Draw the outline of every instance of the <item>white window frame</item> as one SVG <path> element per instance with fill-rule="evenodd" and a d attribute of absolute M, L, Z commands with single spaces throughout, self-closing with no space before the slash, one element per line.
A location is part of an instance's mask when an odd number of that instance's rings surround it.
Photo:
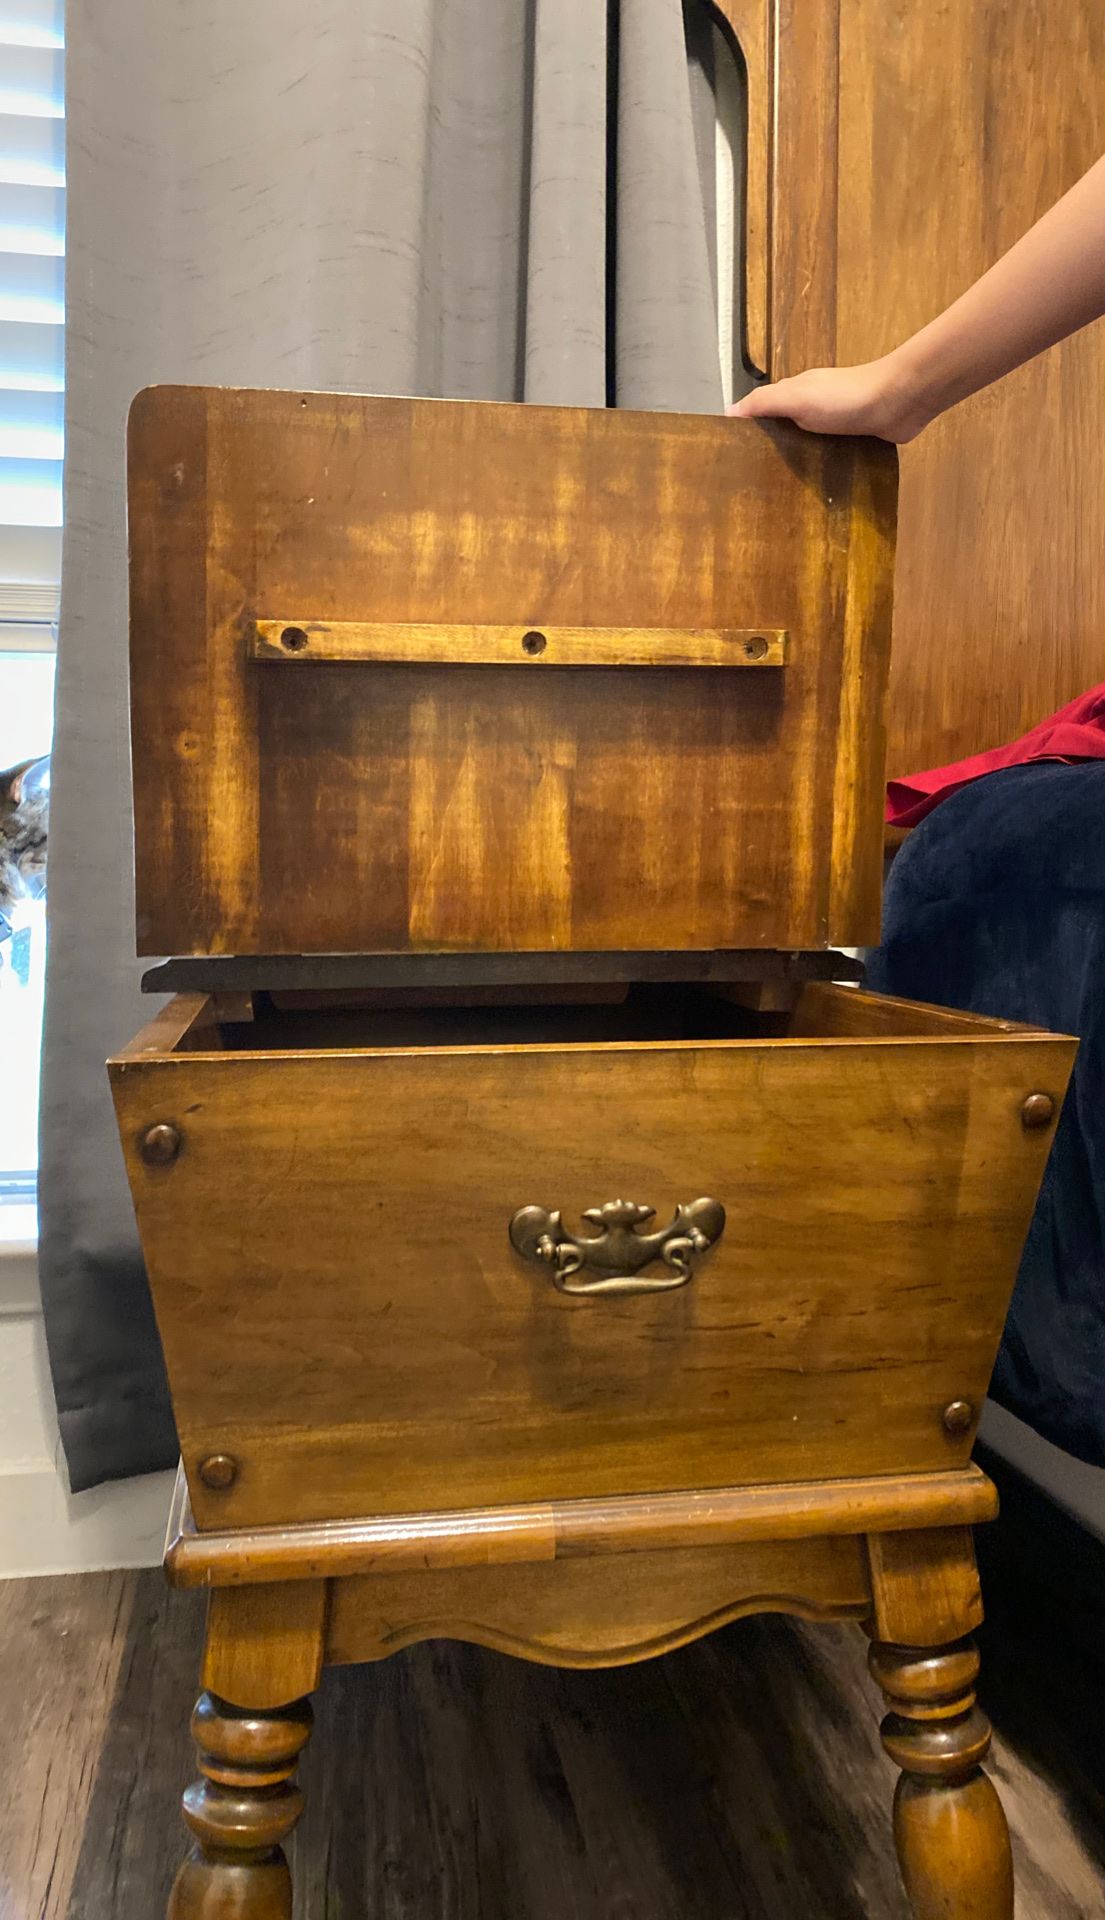
<path fill-rule="evenodd" d="M 63 96 L 58 92 L 64 61 L 64 0 L 0 0 L 0 512 L 11 514 L 13 492 L 26 485 L 26 519 L 0 518 L 0 674 L 5 656 L 56 653 L 60 587 L 61 531 L 57 481 L 61 458 L 63 307 L 64 217 Z M 26 1311 L 33 1294 L 34 1243 L 26 1238 L 26 1211 L 20 1206 L 0 1208 L 0 1318 Z"/>

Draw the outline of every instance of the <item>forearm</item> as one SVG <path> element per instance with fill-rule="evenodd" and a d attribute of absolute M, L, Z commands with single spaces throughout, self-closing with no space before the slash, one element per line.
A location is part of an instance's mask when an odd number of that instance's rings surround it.
<path fill-rule="evenodd" d="M 1105 313 L 1105 158 L 1097 164 L 977 282 L 945 312 L 888 356 L 894 374 L 928 418 L 935 416 Z"/>
<path fill-rule="evenodd" d="M 743 418 L 785 417 L 814 432 L 871 434 L 901 443 L 910 440 L 940 413 L 1105 313 L 1105 162 L 1103 158 L 977 282 L 943 314 L 883 358 L 857 367 L 816 368 L 751 391 L 729 411 Z"/>

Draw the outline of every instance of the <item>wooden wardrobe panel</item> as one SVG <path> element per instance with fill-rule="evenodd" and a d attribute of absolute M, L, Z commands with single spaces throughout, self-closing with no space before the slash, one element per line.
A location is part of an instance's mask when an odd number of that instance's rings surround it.
<path fill-rule="evenodd" d="M 1105 328 L 1100 325 L 1052 351 L 934 424 L 902 457 L 888 763 L 892 775 L 938 764 L 1010 739 L 1105 677 Z M 843 365 L 881 354 L 938 313 L 999 257 L 1105 149 L 1105 8 L 1093 0 L 931 0 L 842 0 L 836 359 Z"/>
<path fill-rule="evenodd" d="M 711 0 L 712 10 L 738 51 L 744 74 L 746 125 L 743 222 L 744 286 L 744 349 L 750 366 L 762 372 L 770 365 L 770 301 L 771 169 L 775 19 L 775 0 Z"/>
<path fill-rule="evenodd" d="M 774 380 L 832 359 L 836 329 L 839 0 L 776 0 L 775 128 L 772 167 L 771 313 L 772 317 L 770 373 Z"/>

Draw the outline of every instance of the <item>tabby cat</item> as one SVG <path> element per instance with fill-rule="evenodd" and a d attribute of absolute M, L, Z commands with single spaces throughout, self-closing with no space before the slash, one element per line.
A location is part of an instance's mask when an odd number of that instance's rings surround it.
<path fill-rule="evenodd" d="M 46 756 L 18 764 L 0 775 L 0 941 L 10 932 L 9 910 L 18 900 L 42 897 L 45 887 L 50 781 L 50 757 Z"/>

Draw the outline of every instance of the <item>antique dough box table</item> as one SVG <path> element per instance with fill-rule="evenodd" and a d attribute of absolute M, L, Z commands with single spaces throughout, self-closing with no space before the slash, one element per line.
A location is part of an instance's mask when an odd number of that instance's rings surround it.
<path fill-rule="evenodd" d="M 973 1697 L 980 1602 L 970 1528 L 996 1508 L 969 1451 L 1073 1051 L 1066 1038 L 865 994 L 834 947 L 876 939 L 895 467 L 890 449 L 698 418 L 299 394 L 160 389 L 139 396 L 129 428 L 133 722 L 139 951 L 176 956 L 146 977 L 177 994 L 109 1070 L 179 1425 L 183 1466 L 166 1560 L 171 1580 L 211 1591 L 201 1695 L 193 1720 L 203 1778 L 184 1798 L 195 1845 L 171 1900 L 176 1920 L 265 1920 L 292 1912 L 282 1843 L 302 1806 L 293 1778 L 322 1664 L 375 1659 L 421 1638 L 451 1635 L 554 1664 L 597 1665 L 646 1658 L 757 1608 L 866 1624 L 899 1782 L 894 1830 L 918 1919 L 1010 1920 L 1013 1888 L 1004 1816 L 982 1766 L 990 1731 Z"/>

